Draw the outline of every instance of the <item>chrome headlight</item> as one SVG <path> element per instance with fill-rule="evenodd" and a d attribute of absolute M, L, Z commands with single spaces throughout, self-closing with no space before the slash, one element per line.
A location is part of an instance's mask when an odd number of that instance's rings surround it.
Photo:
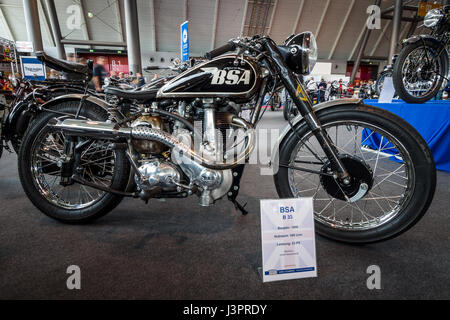
<path fill-rule="evenodd" d="M 309 68 L 308 66 L 309 72 L 307 73 L 311 73 L 317 61 L 318 53 L 317 43 L 315 37 L 312 33 L 308 33 L 308 35 L 304 37 L 303 49 L 307 52 L 309 60 Z"/>
<path fill-rule="evenodd" d="M 424 19 L 424 25 L 429 28 L 431 28 L 437 25 L 439 21 L 443 18 L 444 14 L 443 13 L 440 9 L 433 9 L 429 11 L 428 11 Z"/>
<path fill-rule="evenodd" d="M 289 67 L 294 71 L 303 75 L 311 73 L 316 63 L 318 54 L 317 45 L 316 40 L 314 36 L 311 32 L 303 32 L 299 34 L 288 39 L 285 45 L 290 47 L 291 54 L 287 62 Z"/>

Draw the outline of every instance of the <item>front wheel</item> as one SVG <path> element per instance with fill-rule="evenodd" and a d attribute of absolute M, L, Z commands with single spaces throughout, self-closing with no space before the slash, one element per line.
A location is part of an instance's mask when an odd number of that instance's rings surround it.
<path fill-rule="evenodd" d="M 334 171 L 313 133 L 303 121 L 296 127 L 297 133 L 290 131 L 280 146 L 280 167 L 274 178 L 279 198 L 312 197 L 314 200 L 314 214 L 317 233 L 336 240 L 352 243 L 368 243 L 382 241 L 399 235 L 407 230 L 420 220 L 430 204 L 434 194 L 436 181 L 435 167 L 432 155 L 424 140 L 413 127 L 400 118 L 384 110 L 364 105 L 348 105 L 324 110 L 318 113 L 319 120 L 330 138 L 351 177 L 350 183 L 346 184 L 332 176 Z M 303 168 L 323 173 L 319 174 L 302 171 L 294 168 Z"/>
<path fill-rule="evenodd" d="M 423 103 L 433 98 L 440 91 L 444 79 L 447 75 L 448 69 L 448 63 L 444 48 L 440 45 L 427 39 L 424 39 L 408 45 L 403 48 L 394 65 L 393 74 L 393 81 L 396 92 L 400 98 L 409 103 Z"/>

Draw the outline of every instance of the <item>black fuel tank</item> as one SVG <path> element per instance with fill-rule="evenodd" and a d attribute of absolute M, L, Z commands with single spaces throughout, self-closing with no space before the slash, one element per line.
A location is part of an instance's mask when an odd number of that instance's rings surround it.
<path fill-rule="evenodd" d="M 236 59 L 236 55 L 225 55 L 198 65 L 186 71 L 170 81 L 160 89 L 157 96 L 158 98 L 209 97 L 226 97 L 247 98 L 253 95 L 258 88 L 261 80 L 260 75 L 260 69 L 257 64 L 246 58 L 240 58 Z"/>

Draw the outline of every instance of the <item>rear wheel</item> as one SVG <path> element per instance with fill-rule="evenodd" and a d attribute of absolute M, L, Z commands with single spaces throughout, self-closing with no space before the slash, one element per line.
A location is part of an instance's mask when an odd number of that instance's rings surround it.
<path fill-rule="evenodd" d="M 73 182 L 67 185 L 61 182 L 61 162 L 64 157 L 64 144 L 65 138 L 63 133 L 46 125 L 50 120 L 58 116 L 54 113 L 47 112 L 40 115 L 30 127 L 25 136 L 20 149 L 18 163 L 20 180 L 25 192 L 34 205 L 45 214 L 60 221 L 70 223 L 81 223 L 91 221 L 104 215 L 116 207 L 123 197 Z M 86 147 L 81 153 L 79 165 L 77 171 L 80 177 L 87 181 L 117 190 L 125 190 L 129 175 L 129 167 L 123 151 L 112 150 L 108 141 L 83 138 L 79 137 L 76 144 L 85 143 Z M 88 105 L 81 110 L 80 117 L 86 119 L 98 121 L 106 121 L 106 114 L 93 105 Z M 70 114 L 76 114 L 78 107 L 78 102 L 66 102 L 57 106 L 54 110 Z"/>
<path fill-rule="evenodd" d="M 436 173 L 432 156 L 425 142 L 415 129 L 400 118 L 383 110 L 368 106 L 341 106 L 337 108 L 325 110 L 319 113 L 319 120 L 331 139 L 352 178 L 350 184 L 345 184 L 332 176 L 333 169 L 311 130 L 303 123 L 297 127 L 298 137 L 293 131 L 284 139 L 280 149 L 280 168 L 274 178 L 279 198 L 310 197 L 314 198 L 314 212 L 317 233 L 336 240 L 353 243 L 367 243 L 381 241 L 397 236 L 412 227 L 424 215 L 433 197 L 436 181 Z M 323 175 L 315 174 L 293 169 L 299 167 L 322 172 Z"/>

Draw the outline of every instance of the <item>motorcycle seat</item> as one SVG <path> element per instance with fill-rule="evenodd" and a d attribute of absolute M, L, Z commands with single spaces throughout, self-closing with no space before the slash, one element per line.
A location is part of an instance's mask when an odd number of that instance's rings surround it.
<path fill-rule="evenodd" d="M 86 75 L 87 77 L 91 77 L 92 75 L 93 62 L 90 60 L 88 60 L 87 64 L 83 64 L 72 62 L 67 61 L 47 55 L 44 51 L 40 51 L 35 53 L 37 58 L 44 63 L 49 67 L 58 71 L 61 71 L 69 73 L 74 73 Z"/>
<path fill-rule="evenodd" d="M 136 91 L 134 90 L 125 90 L 113 87 L 108 87 L 103 90 L 107 94 L 114 95 L 118 97 L 131 100 L 135 100 L 139 102 L 144 102 L 155 99 L 158 91 L 158 88 L 151 89 L 145 90 L 140 90 Z"/>

